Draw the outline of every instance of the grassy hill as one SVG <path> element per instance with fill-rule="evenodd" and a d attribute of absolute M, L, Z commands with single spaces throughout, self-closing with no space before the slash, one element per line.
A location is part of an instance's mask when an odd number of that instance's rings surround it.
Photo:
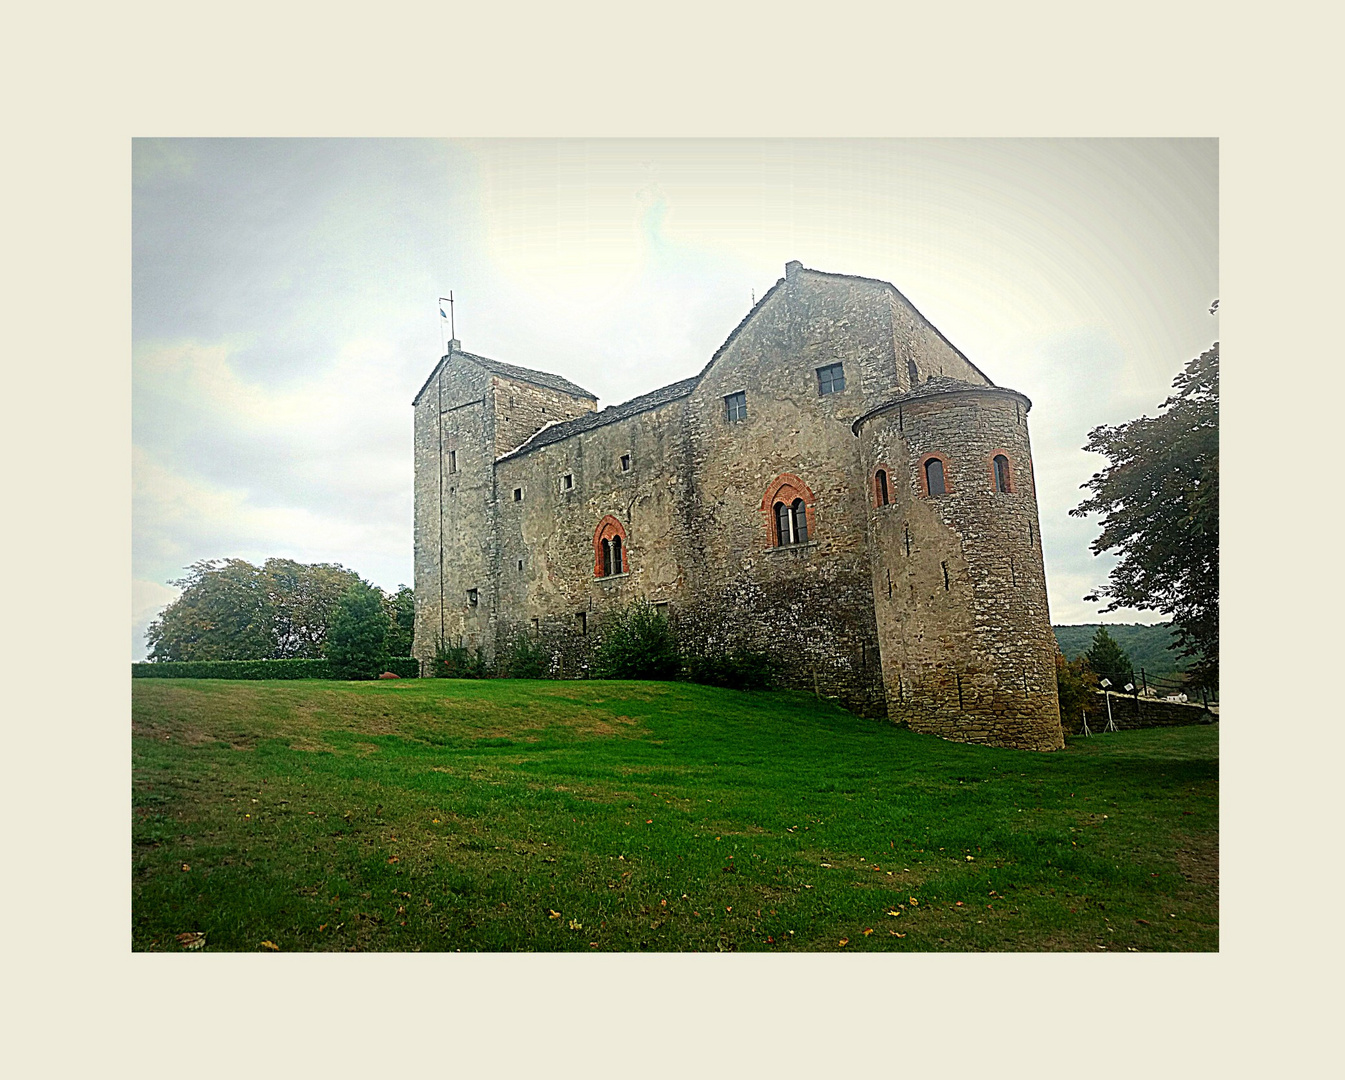
<path fill-rule="evenodd" d="M 133 948 L 172 951 L 203 940 L 205 950 L 1217 950 L 1217 726 L 1130 732 L 1076 741 L 1055 755 L 965 746 L 861 718 L 801 693 L 749 694 L 671 683 L 413 680 L 366 683 L 151 680 L 132 681 Z"/>
<path fill-rule="evenodd" d="M 1170 624 L 1105 624 L 1109 633 L 1129 655 L 1137 673 L 1142 668 L 1149 677 L 1171 678 L 1186 670 L 1187 660 L 1168 647 L 1175 641 Z M 1061 650 L 1070 661 L 1088 650 L 1099 623 L 1053 626 Z"/>

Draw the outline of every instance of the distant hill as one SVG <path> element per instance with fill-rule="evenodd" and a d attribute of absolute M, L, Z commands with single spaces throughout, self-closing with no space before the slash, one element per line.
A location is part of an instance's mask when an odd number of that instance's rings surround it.
<path fill-rule="evenodd" d="M 1174 637 L 1170 624 L 1105 624 L 1110 635 L 1128 654 L 1137 673 L 1142 669 L 1150 678 L 1168 678 L 1186 670 L 1187 660 L 1168 648 Z M 1068 659 L 1072 660 L 1087 651 L 1099 624 L 1053 626 L 1060 649 Z"/>

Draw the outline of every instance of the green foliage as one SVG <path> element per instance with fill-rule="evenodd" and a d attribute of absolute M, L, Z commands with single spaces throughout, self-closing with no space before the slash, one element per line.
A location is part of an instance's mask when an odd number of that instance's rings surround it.
<path fill-rule="evenodd" d="M 393 656 L 411 656 L 415 613 L 414 592 L 410 587 L 401 584 L 396 592 L 384 601 L 389 623 L 387 639 L 387 652 Z"/>
<path fill-rule="evenodd" d="M 329 679 L 333 677 L 329 663 L 326 659 L 261 659 L 257 660 L 166 662 L 132 663 L 131 672 L 133 678 L 224 679 L 262 680 Z"/>
<path fill-rule="evenodd" d="M 1108 623 L 1105 627 L 1118 645 L 1128 654 L 1135 669 L 1144 669 L 1150 679 L 1172 678 L 1185 668 L 1175 651 L 1175 639 L 1171 626 L 1165 623 L 1149 625 Z M 1078 624 L 1053 627 L 1060 649 L 1068 659 L 1074 660 L 1088 651 L 1099 624 Z"/>
<path fill-rule="evenodd" d="M 1098 676 L 1092 671 L 1086 658 L 1081 656 L 1071 661 L 1061 654 L 1056 655 L 1056 676 L 1062 722 L 1067 730 L 1074 730 L 1086 706 L 1092 704 L 1098 688 Z"/>
<path fill-rule="evenodd" d="M 710 653 L 694 652 L 687 659 L 687 677 L 692 682 L 708 685 L 741 690 L 762 690 L 773 686 L 772 662 L 768 653 L 751 650 L 745 643 L 740 642 L 722 651 Z"/>
<path fill-rule="evenodd" d="M 1102 515 L 1102 532 L 1091 546 L 1095 554 L 1117 551 L 1119 558 L 1106 583 L 1084 599 L 1109 601 L 1104 611 L 1127 607 L 1160 611 L 1170 616 L 1182 655 L 1193 658 L 1192 674 L 1205 685 L 1217 685 L 1219 630 L 1219 437 L 1218 433 L 1219 347 L 1218 343 L 1189 363 L 1173 384 L 1176 393 L 1166 399 L 1155 418 L 1143 417 L 1119 426 L 1101 426 L 1090 432 L 1085 450 L 1106 456 L 1110 463 L 1084 486 L 1092 495 L 1070 512 L 1073 516 Z"/>
<path fill-rule="evenodd" d="M 546 678 L 550 672 L 551 662 L 550 654 L 537 642 L 525 634 L 520 634 L 514 640 L 511 647 L 505 652 L 502 667 L 503 677 L 519 679 L 535 679 Z"/>
<path fill-rule="evenodd" d="M 470 649 L 464 646 L 446 645 L 441 639 L 436 646 L 436 651 L 432 666 L 433 678 L 468 678 L 477 679 L 489 677 L 490 673 L 482 648 Z"/>
<path fill-rule="evenodd" d="M 190 566 L 186 577 L 170 582 L 184 591 L 147 629 L 146 636 L 151 661 L 239 660 L 273 658 L 276 654 L 273 605 L 270 586 L 262 570 L 241 559 L 203 560 Z"/>
<path fill-rule="evenodd" d="M 1120 691 L 1129 683 L 1134 683 L 1133 665 L 1128 655 L 1111 636 L 1106 626 L 1098 626 L 1091 645 L 1086 654 L 1088 668 L 1100 679 L 1107 679 L 1112 683 L 1111 689 Z"/>
<path fill-rule="evenodd" d="M 203 661 L 260 659 L 323 658 L 330 619 L 342 595 L 359 579 L 357 574 L 336 564 L 302 564 L 292 560 L 271 558 L 260 568 L 240 559 L 202 560 L 190 566 L 186 577 L 172 582 L 184 591 L 149 627 L 146 634 L 150 661 Z"/>
<path fill-rule="evenodd" d="M 327 654 L 334 677 L 341 679 L 373 679 L 386 670 L 388 658 L 386 647 L 388 621 L 381 590 L 361 581 L 350 587 L 338 602 L 327 637 Z"/>
<path fill-rule="evenodd" d="M 132 678 L 264 680 L 327 679 L 335 678 L 328 659 L 263 659 L 240 661 L 154 662 L 131 663 Z M 417 678 L 419 673 L 419 661 L 410 657 L 389 657 L 385 669 L 403 678 Z"/>
<path fill-rule="evenodd" d="M 682 668 L 682 660 L 672 628 L 666 617 L 646 601 L 639 599 L 604 620 L 601 641 L 595 653 L 593 671 L 596 678 L 665 680 L 674 678 Z"/>

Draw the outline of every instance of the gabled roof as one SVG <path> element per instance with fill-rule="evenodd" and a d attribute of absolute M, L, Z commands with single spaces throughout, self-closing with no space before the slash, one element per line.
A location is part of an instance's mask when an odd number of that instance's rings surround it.
<path fill-rule="evenodd" d="M 575 396 L 588 398 L 597 401 L 597 395 L 560 376 L 498 361 L 478 355 L 455 350 L 441 358 L 413 400 L 413 405 L 418 403 L 422 395 L 446 363 L 455 356 L 468 360 L 499 376 L 544 387 Z"/>
<path fill-rule="evenodd" d="M 699 376 L 692 376 L 617 405 L 609 406 L 600 411 L 587 413 L 575 418 L 551 423 L 541 429 L 517 448 L 500 457 L 506 458 L 561 441 L 577 434 L 611 424 L 635 415 L 655 409 L 690 394 L 699 380 Z"/>
<path fill-rule="evenodd" d="M 889 282 L 880 279 L 815 270 L 800 266 L 798 272 L 820 277 L 878 285 L 886 289 L 908 307 L 918 320 L 930 330 L 960 358 L 992 385 L 992 381 L 930 322 L 908 298 Z M 788 279 L 782 277 L 767 291 L 732 331 L 702 370 L 701 376 L 707 372 L 756 314 Z"/>

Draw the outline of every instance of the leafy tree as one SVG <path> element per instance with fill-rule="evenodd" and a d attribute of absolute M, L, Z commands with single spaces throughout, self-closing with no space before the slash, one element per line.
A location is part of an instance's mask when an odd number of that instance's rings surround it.
<path fill-rule="evenodd" d="M 1105 455 L 1111 463 L 1083 486 L 1092 495 L 1069 513 L 1075 516 L 1102 514 L 1102 532 L 1091 546 L 1095 554 L 1116 550 L 1120 557 L 1107 582 L 1084 599 L 1109 601 L 1104 612 L 1124 607 L 1154 610 L 1170 615 L 1180 654 L 1193 659 L 1192 674 L 1203 685 L 1217 685 L 1219 632 L 1218 439 L 1219 344 L 1189 362 L 1173 382 L 1175 392 L 1161 405 L 1159 414 L 1116 426 L 1103 425 L 1090 432 L 1085 450 Z"/>
<path fill-rule="evenodd" d="M 1111 636 L 1106 627 L 1099 625 L 1096 631 L 1090 647 L 1085 655 L 1088 666 L 1098 679 L 1108 679 L 1115 690 L 1120 690 L 1128 683 L 1133 683 L 1134 679 L 1133 664 L 1128 654 Z"/>
<path fill-rule="evenodd" d="M 275 658 L 318 658 L 323 657 L 329 622 L 340 599 L 359 579 L 358 574 L 337 564 L 303 564 L 287 559 L 274 558 L 266 560 L 262 571 L 269 584 L 274 618 Z"/>
<path fill-rule="evenodd" d="M 399 657 L 411 655 L 415 615 L 414 592 L 409 586 L 401 585 L 396 593 L 385 599 L 385 607 L 389 620 L 389 629 L 387 641 L 387 650 L 389 655 Z"/>
<path fill-rule="evenodd" d="M 332 618 L 326 642 L 327 655 L 335 677 L 347 679 L 375 679 L 387 666 L 386 640 L 389 626 L 382 591 L 362 581 L 356 581 L 339 600 Z"/>
<path fill-rule="evenodd" d="M 149 627 L 146 634 L 151 661 L 199 661 L 269 659 L 318 659 L 324 657 L 329 622 L 340 598 L 360 577 L 337 564 L 304 564 L 274 557 L 259 568 L 241 559 L 202 560 L 190 566 L 186 577 L 173 582 L 184 591 Z"/>
<path fill-rule="evenodd" d="M 242 559 L 201 560 L 188 567 L 187 577 L 170 582 L 184 590 L 146 629 L 150 661 L 193 661 L 266 659 L 275 656 L 274 606 L 271 588 L 263 571 Z"/>
<path fill-rule="evenodd" d="M 606 621 L 601 642 L 595 654 L 594 673 L 598 678 L 621 679 L 672 679 L 681 670 L 682 661 L 671 626 L 666 618 L 642 599 L 617 612 Z"/>

